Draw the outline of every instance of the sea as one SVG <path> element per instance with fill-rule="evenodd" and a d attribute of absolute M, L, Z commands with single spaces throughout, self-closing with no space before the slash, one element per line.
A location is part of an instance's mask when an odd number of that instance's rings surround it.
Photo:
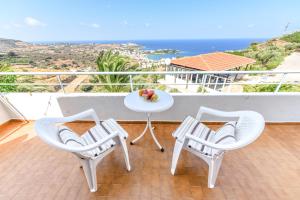
<path fill-rule="evenodd" d="M 257 42 L 259 43 L 268 40 L 267 38 L 249 38 L 247 39 L 188 39 L 166 40 L 107 40 L 103 41 L 99 40 L 85 41 L 66 41 L 44 42 L 35 42 L 38 43 L 52 43 L 50 44 L 57 43 L 86 44 L 127 44 L 132 43 L 140 45 L 145 50 L 152 50 L 167 49 L 178 50 L 178 53 L 166 54 L 148 54 L 149 59 L 158 60 L 165 58 L 172 58 L 190 56 L 214 52 L 236 50 L 241 50 L 249 47 L 251 43 Z"/>

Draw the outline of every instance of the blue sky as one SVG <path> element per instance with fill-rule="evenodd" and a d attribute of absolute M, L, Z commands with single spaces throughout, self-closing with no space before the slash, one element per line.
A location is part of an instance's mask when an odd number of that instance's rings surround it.
<path fill-rule="evenodd" d="M 0 38 L 8 38 L 19 39 L 27 41 L 96 40 L 117 40 L 150 39 L 194 39 L 217 38 L 269 38 L 283 34 L 285 25 L 289 23 L 288 32 L 300 29 L 300 0 L 255 0 L 247 1 L 225 0 L 134 0 L 32 0 L 0 0 L 1 9 L 0 14 Z"/>

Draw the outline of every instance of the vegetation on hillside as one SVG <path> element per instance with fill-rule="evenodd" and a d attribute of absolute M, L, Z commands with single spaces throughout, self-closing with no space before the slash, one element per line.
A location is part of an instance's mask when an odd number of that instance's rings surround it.
<path fill-rule="evenodd" d="M 283 40 L 287 42 L 296 43 L 300 43 L 300 31 L 296 32 L 295 32 L 291 34 L 285 35 L 282 37 L 281 36 L 281 40 Z"/>
<path fill-rule="evenodd" d="M 266 70 L 270 70 L 274 69 L 280 65 L 283 61 L 285 57 L 295 50 L 298 46 L 291 45 L 287 45 L 283 47 L 280 47 L 276 45 L 271 42 L 267 42 L 265 45 L 254 43 L 248 48 L 244 50 L 240 51 L 230 51 L 227 53 L 233 53 L 231 54 L 243 56 L 255 59 L 257 62 L 249 67 L 247 68 L 245 67 L 241 70 L 249 70 L 253 71 Z"/>
<path fill-rule="evenodd" d="M 243 87 L 243 91 L 248 93 L 255 92 L 275 92 L 276 89 L 278 85 L 276 84 L 266 85 L 268 84 L 265 84 L 261 85 L 244 85 Z M 284 84 L 280 87 L 279 92 L 300 92 L 300 85 L 286 84 Z"/>
<path fill-rule="evenodd" d="M 0 74 L 0 84 L 14 84 L 16 81 L 16 76 L 12 75 L 8 75 L 2 76 Z M 0 85 L 0 92 L 13 92 L 17 91 L 17 87 L 14 85 Z M 12 70 L 11 66 L 8 64 L 4 63 L 0 63 L 0 72 L 11 72 Z"/>
<path fill-rule="evenodd" d="M 271 70 L 277 67 L 283 62 L 284 58 L 299 49 L 300 49 L 300 32 L 296 32 L 288 35 L 286 35 L 279 39 L 270 40 L 264 43 L 252 43 L 247 49 L 238 51 L 231 51 L 227 52 L 230 53 L 255 59 L 257 62 L 249 68 L 244 68 L 241 70 Z"/>

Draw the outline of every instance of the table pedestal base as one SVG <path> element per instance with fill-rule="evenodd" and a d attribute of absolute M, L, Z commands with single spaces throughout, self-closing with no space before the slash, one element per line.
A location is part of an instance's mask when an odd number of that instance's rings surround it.
<path fill-rule="evenodd" d="M 155 128 L 153 127 L 152 126 L 150 118 L 151 114 L 149 113 L 147 113 L 147 123 L 145 128 L 143 132 L 136 138 L 132 141 L 131 140 L 130 144 L 133 145 L 144 136 L 148 128 L 150 132 L 152 137 L 156 144 L 159 148 L 162 151 L 160 152 L 164 152 L 164 148 L 161 146 L 156 137 L 153 130 Z"/>

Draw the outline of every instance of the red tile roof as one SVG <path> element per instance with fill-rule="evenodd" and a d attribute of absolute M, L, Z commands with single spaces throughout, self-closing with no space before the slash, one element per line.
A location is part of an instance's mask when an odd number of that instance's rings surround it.
<path fill-rule="evenodd" d="M 243 66 L 257 62 L 253 59 L 236 55 L 231 54 L 222 52 L 215 52 L 217 53 L 212 53 L 199 55 L 197 56 L 187 57 L 171 60 L 171 64 L 180 66 L 193 69 L 207 71 L 223 71 L 233 69 L 242 66 Z"/>

